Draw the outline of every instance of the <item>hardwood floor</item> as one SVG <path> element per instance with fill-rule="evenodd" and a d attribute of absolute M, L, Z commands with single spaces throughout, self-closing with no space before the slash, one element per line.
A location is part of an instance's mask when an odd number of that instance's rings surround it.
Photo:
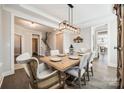
<path fill-rule="evenodd" d="M 1 87 L 3 89 L 28 89 L 29 87 L 29 80 L 24 69 L 20 69 L 16 70 L 14 75 L 11 75 L 4 78 L 3 83 Z"/>

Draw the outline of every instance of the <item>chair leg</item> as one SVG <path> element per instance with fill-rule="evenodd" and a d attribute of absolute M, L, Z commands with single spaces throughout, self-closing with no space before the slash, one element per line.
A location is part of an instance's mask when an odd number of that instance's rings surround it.
<path fill-rule="evenodd" d="M 84 81 L 84 85 L 86 85 L 86 83 L 85 72 L 83 75 Z"/>
<path fill-rule="evenodd" d="M 89 69 L 87 69 L 87 73 L 88 81 L 90 81 L 89 74 Z"/>
<path fill-rule="evenodd" d="M 91 67 L 91 72 L 93 77 L 93 67 Z"/>
<path fill-rule="evenodd" d="M 81 78 L 80 76 L 78 80 L 79 82 L 79 88 L 82 88 L 81 82 Z"/>

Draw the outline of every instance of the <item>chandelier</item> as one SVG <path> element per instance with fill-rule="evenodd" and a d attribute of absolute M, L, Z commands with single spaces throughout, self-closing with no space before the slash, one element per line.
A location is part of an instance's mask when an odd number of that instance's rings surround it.
<path fill-rule="evenodd" d="M 61 31 L 68 30 L 73 32 L 80 33 L 80 28 L 77 27 L 69 23 L 69 22 L 65 20 L 63 21 L 59 24 L 59 30 Z"/>
<path fill-rule="evenodd" d="M 60 23 L 59 26 L 59 31 L 68 31 L 73 32 L 78 34 L 78 36 L 77 37 L 73 39 L 74 43 L 82 43 L 83 42 L 83 38 L 80 37 L 80 28 L 74 25 L 73 24 L 73 10 L 74 6 L 72 4 L 68 4 L 69 8 L 69 12 L 68 15 L 69 13 L 68 17 L 68 21 L 65 20 Z"/>
<path fill-rule="evenodd" d="M 80 33 L 80 28 L 76 27 L 78 26 L 73 25 L 73 10 L 74 6 L 71 4 L 67 4 L 69 7 L 69 12 L 68 19 L 69 17 L 68 21 L 65 20 L 60 23 L 59 26 L 59 31 L 69 30 L 69 31 L 73 32 Z"/>

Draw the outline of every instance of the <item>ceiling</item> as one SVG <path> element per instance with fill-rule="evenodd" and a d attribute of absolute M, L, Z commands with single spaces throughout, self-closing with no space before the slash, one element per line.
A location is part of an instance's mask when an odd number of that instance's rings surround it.
<path fill-rule="evenodd" d="M 29 18 L 28 20 L 17 18 L 16 17 L 15 23 L 24 27 L 31 28 L 29 29 L 40 30 L 41 32 L 41 29 L 48 32 L 48 31 L 52 31 L 54 30 L 53 27 L 56 28 L 58 28 L 58 24 L 62 21 L 64 20 L 68 20 L 68 8 L 67 4 L 14 4 L 10 5 L 6 5 L 3 7 L 8 7 L 8 9 L 10 9 L 22 12 L 23 13 L 31 16 L 32 18 L 27 17 L 25 18 Z M 74 16 L 73 23 L 80 26 L 83 24 L 83 25 L 94 20 L 94 21 L 108 17 L 109 18 L 110 16 L 108 15 L 112 15 L 112 5 L 110 4 L 72 4 L 74 5 L 73 16 Z M 31 21 L 29 21 L 30 19 L 33 21 L 38 23 L 35 23 L 35 26 L 31 26 Z M 34 18 L 37 18 L 37 20 L 32 19 L 34 20 L 31 19 Z M 17 15 L 18 17 L 18 14 Z M 42 25 L 43 24 L 45 25 Z"/>
<path fill-rule="evenodd" d="M 47 26 L 34 22 L 27 20 L 17 17 L 15 17 L 15 24 L 23 27 L 28 29 L 37 31 L 50 32 L 54 30 L 53 28 Z"/>
<path fill-rule="evenodd" d="M 74 4 L 73 14 L 74 16 L 74 20 L 73 20 L 75 24 L 84 23 L 84 22 L 89 20 L 96 19 L 98 17 L 103 17 L 107 15 L 110 15 L 112 12 L 112 5 L 108 4 Z M 67 4 L 37 4 L 39 5 L 35 4 L 31 4 L 33 5 L 27 5 L 29 6 L 36 7 L 34 8 L 42 11 L 40 12 L 44 12 L 51 16 L 56 18 L 57 19 L 64 20 L 66 19 L 67 21 L 68 17 L 68 8 Z"/>

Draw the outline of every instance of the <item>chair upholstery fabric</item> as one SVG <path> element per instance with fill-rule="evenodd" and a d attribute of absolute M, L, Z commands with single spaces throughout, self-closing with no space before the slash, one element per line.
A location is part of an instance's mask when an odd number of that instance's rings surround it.
<path fill-rule="evenodd" d="M 90 68 L 94 65 L 92 63 L 89 63 L 89 68 Z"/>
<path fill-rule="evenodd" d="M 90 56 L 90 53 L 85 53 L 87 54 L 83 54 L 85 55 L 81 57 L 80 61 L 79 68 L 82 69 L 87 66 L 88 60 Z"/>
<path fill-rule="evenodd" d="M 53 71 L 46 66 L 44 65 L 46 64 L 42 63 L 40 64 L 39 65 L 37 71 L 37 78 L 39 79 L 43 79 L 48 77 L 57 72 L 58 71 Z"/>
<path fill-rule="evenodd" d="M 90 58 L 89 62 L 92 62 L 94 60 L 95 56 L 95 51 L 93 51 Z"/>
<path fill-rule="evenodd" d="M 71 75 L 78 78 L 79 76 L 78 77 L 79 70 L 78 66 L 77 68 L 73 67 L 68 70 L 66 72 Z M 81 76 L 84 74 L 85 70 L 86 69 L 82 69 L 81 72 Z"/>

